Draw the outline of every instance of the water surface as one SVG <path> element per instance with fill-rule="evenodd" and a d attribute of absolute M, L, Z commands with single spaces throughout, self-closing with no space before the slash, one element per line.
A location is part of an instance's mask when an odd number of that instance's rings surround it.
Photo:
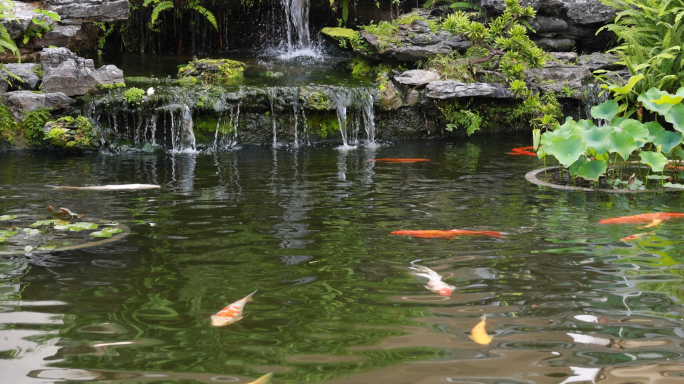
<path fill-rule="evenodd" d="M 248 147 L 220 153 L 112 156 L 22 152 L 0 154 L 0 215 L 45 218 L 47 205 L 66 207 L 87 217 L 126 223 L 132 233 L 120 241 L 78 250 L 0 256 L 0 370 L 6 383 L 101 382 L 247 383 L 270 371 L 276 383 L 547 383 L 594 382 L 675 383 L 684 377 L 682 338 L 682 270 L 684 221 L 671 221 L 654 228 L 638 229 L 635 225 L 599 226 L 602 218 L 658 211 L 684 212 L 682 194 L 675 192 L 622 196 L 549 190 L 525 182 L 524 173 L 542 166 L 536 158 L 504 155 L 511 147 L 528 145 L 525 139 L 495 137 L 471 141 L 399 143 L 342 152 L 330 146 L 287 148 Z M 505 231 L 504 238 L 462 236 L 451 240 L 391 236 L 395 229 L 452 229 Z M 211 327 L 209 317 L 221 308 L 258 289 L 241 322 L 222 328 Z M 447 298 L 425 289 L 425 279 L 413 276 L 408 268 L 416 260 L 443 275 L 457 290 Z M 127 192 L 67 191 L 51 189 L 58 184 L 78 186 L 131 183 L 160 184 L 162 189 Z M 491 344 L 478 345 L 468 335 L 484 315 Z M 373 162 L 368 160 L 394 157 L 431 159 L 413 164 Z M 654 232 L 633 243 L 620 241 L 622 237 L 643 232 Z"/>

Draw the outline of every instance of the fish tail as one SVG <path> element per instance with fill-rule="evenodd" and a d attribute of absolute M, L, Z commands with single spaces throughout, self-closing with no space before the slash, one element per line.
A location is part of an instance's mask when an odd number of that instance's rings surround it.
<path fill-rule="evenodd" d="M 254 291 L 245 297 L 244 300 L 248 302 L 252 301 L 252 296 L 258 291 L 256 290 Z"/>
<path fill-rule="evenodd" d="M 415 265 L 416 269 L 421 273 L 414 273 L 418 276 L 426 277 L 430 279 L 439 280 L 441 281 L 442 277 L 441 275 L 429 268 L 423 266 L 417 265 Z"/>

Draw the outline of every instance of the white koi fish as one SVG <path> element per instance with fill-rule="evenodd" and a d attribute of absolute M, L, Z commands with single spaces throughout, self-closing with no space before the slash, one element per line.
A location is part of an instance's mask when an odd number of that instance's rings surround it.
<path fill-rule="evenodd" d="M 252 295 L 258 291 L 255 291 L 243 298 L 231 304 L 220 311 L 216 314 L 211 316 L 211 324 L 214 326 L 225 326 L 236 322 L 242 319 L 242 313 L 246 303 L 252 301 Z"/>
<path fill-rule="evenodd" d="M 265 375 L 252 382 L 246 384 L 265 384 L 270 383 L 270 379 L 272 378 L 273 374 L 274 373 L 269 373 Z"/>
<path fill-rule="evenodd" d="M 420 272 L 413 272 L 414 275 L 422 277 L 428 278 L 428 283 L 424 286 L 431 291 L 439 294 L 443 296 L 450 296 L 456 287 L 448 284 L 442 281 L 442 276 L 436 272 L 427 267 L 422 266 L 413 264 L 412 265 L 411 269 L 414 269 Z"/>
<path fill-rule="evenodd" d="M 82 187 L 70 186 L 59 186 L 55 189 L 63 189 L 86 190 L 109 191 L 130 190 L 134 190 L 153 189 L 160 188 L 160 185 L 146 184 L 122 184 L 118 185 L 111 185 L 89 186 Z"/>

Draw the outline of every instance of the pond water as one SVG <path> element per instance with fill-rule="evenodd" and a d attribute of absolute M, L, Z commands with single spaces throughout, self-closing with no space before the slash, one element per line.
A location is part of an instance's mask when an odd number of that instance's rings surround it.
<path fill-rule="evenodd" d="M 115 221 L 127 225 L 131 233 L 116 242 L 61 252 L 32 252 L 0 256 L 0 368 L 3 383 L 103 382 L 246 383 L 273 371 L 275 383 L 560 383 L 585 382 L 676 383 L 684 378 L 682 261 L 684 220 L 663 222 L 660 226 L 640 230 L 634 225 L 599 225 L 603 218 L 659 211 L 684 212 L 681 193 L 622 195 L 559 191 L 530 184 L 524 178 L 525 173 L 542 165 L 533 157 L 505 155 L 511 147 L 527 145 L 528 139 L 508 136 L 456 142 L 403 142 L 342 152 L 328 145 L 289 149 L 252 146 L 220 153 L 110 156 L 23 152 L 0 154 L 0 214 L 47 219 L 46 206 L 66 207 L 91 219 Z M 446 239 L 391 235 L 391 231 L 420 229 L 502 231 L 503 237 L 465 236 Z M 211 327 L 210 315 L 257 289 L 239 322 L 225 327 Z M 425 288 L 426 279 L 411 274 L 411 262 L 431 268 L 456 288 L 451 296 L 441 296 Z M 161 189 L 133 191 L 56 190 L 54 186 L 156 183 Z M 468 336 L 484 315 L 490 344 L 478 344 Z M 430 162 L 394 163 L 368 160 L 383 158 L 428 158 Z M 619 239 L 635 233 L 648 233 L 632 243 Z"/>

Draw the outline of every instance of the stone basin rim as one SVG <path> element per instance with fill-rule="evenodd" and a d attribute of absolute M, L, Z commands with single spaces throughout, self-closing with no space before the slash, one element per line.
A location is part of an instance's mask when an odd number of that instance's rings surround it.
<path fill-rule="evenodd" d="M 544 181 L 537 177 L 539 174 L 546 171 L 557 171 L 559 167 L 556 166 L 555 166 L 532 170 L 525 175 L 526 180 L 536 185 L 548 187 L 559 190 L 570 191 L 601 192 L 606 193 L 623 194 L 649 192 L 678 192 L 678 190 L 665 188 L 661 189 L 647 189 L 639 190 L 619 189 L 597 188 L 580 187 L 560 185 Z"/>

